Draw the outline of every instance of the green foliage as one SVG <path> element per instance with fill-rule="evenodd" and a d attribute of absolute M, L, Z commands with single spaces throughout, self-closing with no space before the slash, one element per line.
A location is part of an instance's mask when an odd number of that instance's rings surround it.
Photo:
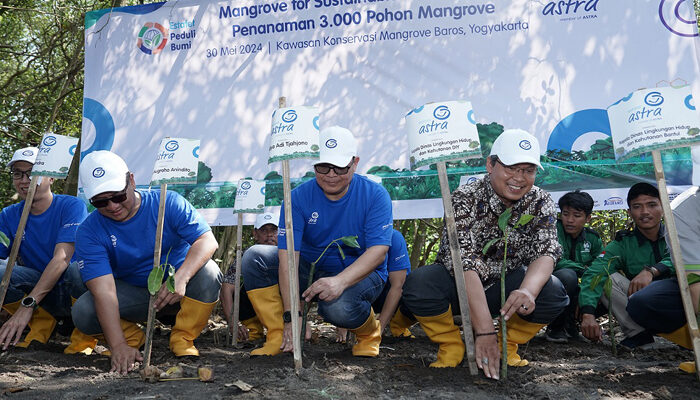
<path fill-rule="evenodd" d="M 173 266 L 168 263 L 169 254 L 171 249 L 167 252 L 165 263 L 155 266 L 149 274 L 147 281 L 147 286 L 150 294 L 155 295 L 161 288 L 167 267 L 168 275 L 166 282 L 166 287 L 171 293 L 175 293 L 175 285 L 174 278 L 175 270 Z"/>
<path fill-rule="evenodd" d="M 211 181 L 212 177 L 211 168 L 207 166 L 204 162 L 200 161 L 198 161 L 198 163 L 197 184 L 201 184 L 208 183 Z"/>
<path fill-rule="evenodd" d="M 8 237 L 3 233 L 5 232 L 0 231 L 0 244 L 4 245 L 5 247 L 9 247 L 10 241 Z"/>

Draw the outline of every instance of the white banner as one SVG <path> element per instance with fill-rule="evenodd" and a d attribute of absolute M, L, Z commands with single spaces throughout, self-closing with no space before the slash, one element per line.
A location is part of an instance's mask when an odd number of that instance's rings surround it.
<path fill-rule="evenodd" d="M 196 183 L 197 179 L 198 163 L 200 144 L 200 140 L 180 138 L 164 138 L 161 142 L 154 167 L 150 185 L 154 186 L 162 184 L 183 184 Z"/>
<path fill-rule="evenodd" d="M 63 179 L 67 177 L 69 170 L 78 142 L 78 138 L 71 137 L 49 133 L 45 133 L 42 138 L 39 149 L 32 171 L 32 175 L 52 177 L 58 179 Z"/>
<path fill-rule="evenodd" d="M 651 159 L 644 155 L 616 164 L 606 108 L 623 94 L 644 87 L 690 84 L 696 99 L 700 93 L 696 48 L 697 27 L 691 0 L 625 0 L 543 1 L 515 0 L 375 1 L 371 2 L 266 0 L 212 1 L 180 1 L 94 11 L 85 16 L 85 77 L 82 154 L 107 148 L 123 156 L 141 186 L 147 184 L 152 165 L 146 154 L 155 154 L 161 139 L 170 135 L 202 139 L 199 185 L 179 190 L 215 224 L 236 224 L 232 210 L 237 180 L 247 177 L 267 182 L 266 208 L 280 205 L 282 194 L 278 165 L 268 165 L 271 115 L 283 95 L 289 104 L 317 106 L 323 126 L 341 125 L 350 129 L 360 141 L 358 172 L 378 175 L 392 198 L 396 217 L 441 217 L 440 192 L 435 169 L 410 170 L 404 113 L 416 105 L 447 99 L 469 99 L 474 108 L 482 153 L 487 156 L 494 138 L 506 128 L 522 128 L 534 134 L 540 143 L 545 171 L 538 174 L 536 184 L 555 194 L 575 189 L 623 191 L 637 181 L 654 181 Z M 689 186 L 694 169 L 688 149 L 664 151 L 667 178 L 670 186 Z M 451 189 L 455 189 L 461 176 L 485 173 L 483 158 L 447 164 Z M 312 179 L 312 161 L 292 161 L 291 177 Z"/>

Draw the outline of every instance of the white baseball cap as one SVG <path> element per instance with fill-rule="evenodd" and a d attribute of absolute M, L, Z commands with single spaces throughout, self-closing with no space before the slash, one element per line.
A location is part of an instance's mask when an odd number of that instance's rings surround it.
<path fill-rule="evenodd" d="M 27 148 L 22 148 L 15 151 L 11 160 L 7 163 L 7 167 L 11 168 L 14 163 L 18 161 L 25 161 L 34 164 L 38 153 L 38 148 L 34 147 L 25 147 Z"/>
<path fill-rule="evenodd" d="M 92 152 L 85 156 L 80 164 L 79 173 L 81 183 L 87 199 L 91 199 L 95 196 L 107 192 L 116 192 L 124 190 L 126 186 L 126 175 L 129 171 L 128 167 L 123 159 L 114 153 L 104 150 Z"/>
<path fill-rule="evenodd" d="M 257 214 L 254 226 L 255 229 L 259 229 L 265 225 L 272 224 L 276 227 L 278 226 L 279 215 L 274 214 L 269 212 L 261 214 Z"/>
<path fill-rule="evenodd" d="M 521 129 L 507 129 L 497 137 L 492 146 L 490 156 L 497 156 L 502 163 L 509 166 L 521 163 L 527 163 L 534 164 L 543 169 L 540 160 L 540 149 L 538 140 L 531 134 Z"/>
<path fill-rule="evenodd" d="M 357 141 L 348 129 L 337 126 L 322 129 L 319 135 L 320 153 L 320 158 L 315 164 L 327 163 L 340 167 L 345 167 L 351 162 L 352 158 L 357 155 L 358 146 Z"/>

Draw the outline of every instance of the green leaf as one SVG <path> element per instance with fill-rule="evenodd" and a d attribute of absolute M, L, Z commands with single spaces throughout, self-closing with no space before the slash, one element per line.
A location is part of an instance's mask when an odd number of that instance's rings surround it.
<path fill-rule="evenodd" d="M 604 287 L 604 292 L 606 296 L 607 296 L 609 300 L 611 297 L 612 284 L 612 280 L 610 279 L 608 279 L 605 284 Z"/>
<path fill-rule="evenodd" d="M 700 275 L 693 273 L 689 273 L 687 277 L 688 281 L 688 285 L 691 285 L 695 283 L 700 282 Z"/>
<path fill-rule="evenodd" d="M 600 283 L 602 279 L 605 275 L 601 273 L 593 277 L 590 284 L 590 289 L 595 289 Z"/>
<path fill-rule="evenodd" d="M 164 274 L 164 270 L 162 266 L 158 266 L 153 268 L 148 277 L 148 290 L 151 295 L 155 295 L 159 291 L 162 284 Z"/>
<path fill-rule="evenodd" d="M 9 247 L 10 243 L 10 241 L 9 239 L 4 232 L 0 231 L 0 244 L 4 245 L 5 247 Z"/>
<path fill-rule="evenodd" d="M 175 271 L 174 267 L 171 265 L 169 265 L 168 270 L 168 276 L 166 280 L 166 286 L 169 292 L 171 293 L 175 293 L 175 278 L 174 280 Z"/>
<path fill-rule="evenodd" d="M 341 256 L 342 260 L 346 260 L 344 259 L 346 258 L 341 246 L 336 241 L 336 244 L 338 248 L 339 252 Z"/>
<path fill-rule="evenodd" d="M 498 223 L 499 228 L 502 232 L 506 232 L 507 225 L 509 220 L 512 215 L 512 208 L 508 208 L 499 216 Z"/>
<path fill-rule="evenodd" d="M 515 227 L 516 229 L 527 224 L 528 223 L 534 218 L 534 216 L 529 214 L 523 214 L 525 215 L 521 215 L 521 216 L 515 225 Z"/>
<path fill-rule="evenodd" d="M 491 239 L 484 247 L 482 251 L 482 254 L 486 254 L 490 247 L 495 243 L 501 240 L 501 238 L 493 238 L 495 239 Z"/>
<path fill-rule="evenodd" d="M 341 238 L 341 240 L 345 245 L 356 248 L 360 248 L 360 246 L 357 240 L 358 236 L 345 236 Z"/>

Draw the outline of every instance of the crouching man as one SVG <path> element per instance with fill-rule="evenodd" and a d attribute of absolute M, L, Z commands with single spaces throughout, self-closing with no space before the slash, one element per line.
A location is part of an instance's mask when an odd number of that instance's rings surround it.
<path fill-rule="evenodd" d="M 76 254 L 81 277 L 89 291 L 80 296 L 73 307 L 72 315 L 75 326 L 87 334 L 104 334 L 111 353 L 112 370 L 124 373 L 135 368 L 135 361 L 142 359 L 139 348 L 145 340 L 144 332 L 134 323 L 147 321 L 149 297 L 147 278 L 152 269 L 160 192 L 135 190 L 134 176 L 120 157 L 108 151 L 96 151 L 85 156 L 80 166 L 80 177 L 86 197 L 97 210 L 90 214 L 79 228 L 76 237 Z M 176 356 L 199 356 L 193 342 L 203 329 L 218 298 L 221 282 L 221 272 L 211 258 L 218 245 L 209 227 L 192 205 L 177 193 L 167 192 L 165 204 L 165 219 L 163 229 L 161 264 L 167 262 L 176 268 L 174 293 L 170 293 L 163 284 L 154 305 L 156 310 L 164 314 L 177 313 L 170 337 L 170 348 Z M 81 281 L 76 277 L 72 277 L 77 287 Z"/>
<path fill-rule="evenodd" d="M 494 141 L 491 153 L 486 162 L 487 175 L 483 179 L 457 189 L 452 195 L 461 259 L 457 261 L 458 273 L 464 274 L 475 340 L 476 362 L 488 378 L 499 379 L 500 338 L 494 327 L 493 318 L 503 316 L 507 321 L 508 366 L 523 366 L 529 364 L 517 354 L 518 345 L 526 343 L 560 314 L 569 301 L 562 283 L 551 275 L 555 262 L 561 253 L 556 230 L 556 210 L 549 194 L 534 185 L 540 156 L 538 143 L 535 137 L 522 130 L 506 130 Z M 453 322 L 453 314 L 460 314 L 447 233 L 444 227 L 438 257 L 438 264 L 418 268 L 409 275 L 404 287 L 403 302 L 414 315 L 431 340 L 439 344 L 437 360 L 430 367 L 456 367 L 463 359 L 465 348 L 459 330 Z M 505 290 L 507 300 L 502 308 L 500 300 L 500 272 L 503 264 L 505 247 L 503 241 L 495 242 L 483 253 L 488 243 L 503 236 L 499 228 L 499 218 L 509 207 L 513 212 L 508 222 L 509 236 L 507 249 Z M 514 225 L 525 215 L 534 217 L 520 228 Z"/>

